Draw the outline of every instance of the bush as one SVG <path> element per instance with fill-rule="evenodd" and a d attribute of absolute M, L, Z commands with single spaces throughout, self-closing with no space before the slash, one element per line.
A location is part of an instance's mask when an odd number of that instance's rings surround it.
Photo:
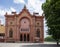
<path fill-rule="evenodd" d="M 49 36 L 44 39 L 46 41 L 50 41 L 51 43 L 51 41 L 55 42 L 55 40 L 51 37 L 53 36 Z"/>

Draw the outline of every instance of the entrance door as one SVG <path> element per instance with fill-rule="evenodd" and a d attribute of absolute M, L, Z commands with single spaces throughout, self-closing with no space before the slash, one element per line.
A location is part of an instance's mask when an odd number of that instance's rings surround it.
<path fill-rule="evenodd" d="M 30 40 L 29 35 L 28 33 L 27 35 L 27 41 L 29 41 Z"/>
<path fill-rule="evenodd" d="M 24 41 L 26 41 L 26 34 L 24 34 Z"/>
<path fill-rule="evenodd" d="M 21 41 L 25 42 L 29 42 L 30 41 L 30 37 L 29 34 L 20 34 L 20 41 L 23 42 Z"/>
<path fill-rule="evenodd" d="M 20 36 L 20 41 L 23 41 L 23 37 L 21 33 Z"/>

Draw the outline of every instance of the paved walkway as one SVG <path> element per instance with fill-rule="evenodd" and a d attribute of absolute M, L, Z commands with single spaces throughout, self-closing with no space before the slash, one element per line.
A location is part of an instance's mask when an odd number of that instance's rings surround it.
<path fill-rule="evenodd" d="M 0 47 L 56 47 L 60 47 L 60 45 L 58 46 L 57 46 L 55 42 L 45 42 L 43 43 L 0 43 Z"/>

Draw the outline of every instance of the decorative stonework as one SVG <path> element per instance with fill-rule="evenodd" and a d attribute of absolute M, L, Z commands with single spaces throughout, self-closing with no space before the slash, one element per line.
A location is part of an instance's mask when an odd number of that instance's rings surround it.
<path fill-rule="evenodd" d="M 5 18 L 6 20 L 5 20 L 6 22 L 5 22 L 5 42 L 9 42 L 12 41 L 13 42 L 14 41 L 14 42 L 18 42 L 19 41 L 19 42 L 44 42 L 44 29 L 43 28 L 44 28 L 44 25 L 43 25 L 43 18 L 44 18 L 44 16 L 37 16 L 35 15 L 36 13 L 34 15 L 31 15 L 25 5 L 24 8 L 22 10 L 19 14 L 16 14 L 16 12 L 13 12 L 12 14 L 9 15 L 7 13 L 5 14 Z M 13 37 L 12 38 L 9 37 L 9 29 L 12 28 L 13 31 L 12 35 L 13 34 Z M 40 33 L 38 35 L 36 33 Z M 36 30 L 39 29 L 39 31 Z M 13 15 L 12 15 L 13 14 Z M 12 24 L 13 24 L 13 25 Z M 36 35 L 37 35 L 37 36 Z M 38 37 L 39 36 L 39 37 Z"/>

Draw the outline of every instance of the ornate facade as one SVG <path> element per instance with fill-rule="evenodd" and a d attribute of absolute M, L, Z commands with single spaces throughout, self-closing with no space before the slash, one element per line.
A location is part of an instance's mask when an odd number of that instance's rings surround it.
<path fill-rule="evenodd" d="M 5 16 L 5 42 L 44 42 L 44 29 L 43 20 L 44 16 L 37 16 L 35 15 L 39 13 L 34 13 L 33 15 L 29 13 L 28 9 L 27 9 L 25 5 L 24 7 L 20 13 L 18 14 L 15 13 L 17 12 L 12 12 L 12 14 L 10 14 L 10 15 L 6 13 Z"/>

